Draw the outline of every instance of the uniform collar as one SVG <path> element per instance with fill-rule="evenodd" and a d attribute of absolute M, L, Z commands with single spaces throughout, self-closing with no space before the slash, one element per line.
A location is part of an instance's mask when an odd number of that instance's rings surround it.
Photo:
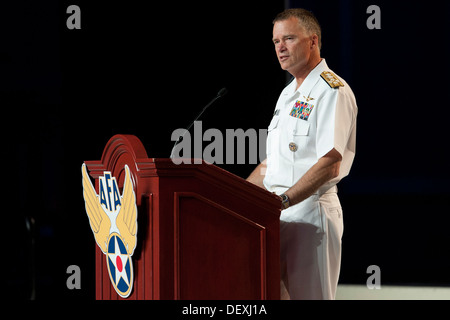
<path fill-rule="evenodd" d="M 295 79 L 291 82 L 287 89 L 284 93 L 286 95 L 290 94 L 292 95 L 298 92 L 302 95 L 309 96 L 310 93 L 314 85 L 316 84 L 320 77 L 320 74 L 324 71 L 329 69 L 326 63 L 325 59 L 322 59 L 320 63 L 309 73 L 303 82 L 297 90 L 295 90 L 297 84 Z"/>

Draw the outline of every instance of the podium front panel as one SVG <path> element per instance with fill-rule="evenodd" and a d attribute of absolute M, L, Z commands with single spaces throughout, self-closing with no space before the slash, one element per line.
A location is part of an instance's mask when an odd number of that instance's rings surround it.
<path fill-rule="evenodd" d="M 187 193 L 175 193 L 175 277 L 175 292 L 178 299 L 188 300 L 197 299 L 266 299 L 265 273 L 266 269 L 266 231 L 264 227 L 246 218 L 242 214 L 230 210 L 198 194 L 186 192 Z"/>

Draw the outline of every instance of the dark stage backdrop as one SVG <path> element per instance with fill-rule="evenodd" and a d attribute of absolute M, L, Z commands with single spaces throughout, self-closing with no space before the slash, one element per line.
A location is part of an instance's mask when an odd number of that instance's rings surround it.
<path fill-rule="evenodd" d="M 450 9 L 449 3 L 433 1 L 426 2 L 388 1 L 353 1 L 349 0 L 320 2 L 291 0 L 290 7 L 304 6 L 316 14 L 323 27 L 323 41 L 322 56 L 326 58 L 330 68 L 347 80 L 355 93 L 359 109 L 357 128 L 357 152 L 352 172 L 340 185 L 340 192 L 344 213 L 345 230 L 344 234 L 341 282 L 364 283 L 367 279 L 366 269 L 370 265 L 379 265 L 381 272 L 382 284 L 450 285 L 450 277 L 447 271 L 450 266 L 450 257 L 445 248 L 450 242 L 450 236 L 447 230 L 450 220 L 447 204 L 450 198 L 449 173 L 447 169 L 446 142 L 449 136 L 447 127 L 450 113 L 446 90 L 448 84 L 443 75 L 450 72 L 449 54 L 450 45 L 447 41 L 450 29 L 445 21 Z M 373 13 L 366 13 L 368 6 L 376 4 L 381 10 L 381 29 L 369 29 L 365 23 Z"/>
<path fill-rule="evenodd" d="M 450 222 L 448 204 L 449 193 L 446 151 L 447 124 L 450 113 L 447 100 L 449 65 L 449 29 L 446 20 L 450 5 L 441 1 L 414 2 L 406 1 L 269 1 L 150 2 L 77 1 L 53 1 L 11 1 L 2 5 L 0 27 L 4 44 L 0 49 L 0 93 L 5 112 L 2 130 L 3 194 L 15 208 L 7 213 L 8 238 L 14 247 L 12 259 L 17 262 L 7 282 L 12 297 L 28 299 L 33 290 L 37 299 L 70 298 L 94 298 L 94 240 L 84 208 L 81 183 L 81 164 L 86 160 L 97 160 L 110 137 L 117 133 L 134 134 L 142 140 L 150 157 L 169 157 L 172 146 L 171 135 L 175 129 L 185 127 L 223 86 L 230 92 L 202 115 L 203 129 L 265 129 L 270 121 L 276 101 L 287 80 L 287 75 L 279 68 L 272 42 L 272 18 L 286 6 L 299 6 L 312 10 L 320 21 L 323 31 L 322 55 L 333 70 L 347 81 L 354 91 L 359 108 L 357 138 L 357 153 L 351 174 L 339 184 L 345 222 L 341 283 L 366 284 L 368 265 L 379 265 L 382 284 L 450 285 L 448 244 L 450 239 L 447 228 Z M 68 290 L 66 269 L 70 264 L 81 267 L 82 290 Z M 66 8 L 75 3 L 81 8 L 81 30 L 68 30 Z M 370 15 L 365 11 L 374 3 L 381 9 L 381 29 L 368 30 L 366 23 Z M 218 165 L 244 178 L 253 170 L 254 164 Z"/>

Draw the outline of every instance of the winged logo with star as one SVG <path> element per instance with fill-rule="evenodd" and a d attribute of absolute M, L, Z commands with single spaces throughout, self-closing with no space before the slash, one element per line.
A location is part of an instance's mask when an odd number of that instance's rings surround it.
<path fill-rule="evenodd" d="M 125 164 L 125 176 L 122 195 L 120 195 L 118 186 L 115 178 L 111 176 L 110 172 L 105 171 L 103 176 L 99 177 L 99 193 L 98 195 L 88 175 L 85 163 L 82 166 L 82 177 L 83 193 L 86 211 L 88 216 L 91 228 L 98 246 L 107 257 L 107 262 L 111 280 L 117 292 L 123 297 L 128 296 L 131 291 L 133 275 L 131 257 L 135 250 L 137 238 L 137 212 L 136 199 L 130 172 L 129 167 Z M 124 248 L 119 253 L 116 248 Z"/>

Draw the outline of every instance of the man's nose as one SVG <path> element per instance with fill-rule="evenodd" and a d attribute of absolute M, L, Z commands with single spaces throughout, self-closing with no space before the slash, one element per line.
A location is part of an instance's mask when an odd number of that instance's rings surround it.
<path fill-rule="evenodd" d="M 281 41 L 278 45 L 278 52 L 283 52 L 287 50 L 287 49 L 284 43 L 282 42 Z"/>

